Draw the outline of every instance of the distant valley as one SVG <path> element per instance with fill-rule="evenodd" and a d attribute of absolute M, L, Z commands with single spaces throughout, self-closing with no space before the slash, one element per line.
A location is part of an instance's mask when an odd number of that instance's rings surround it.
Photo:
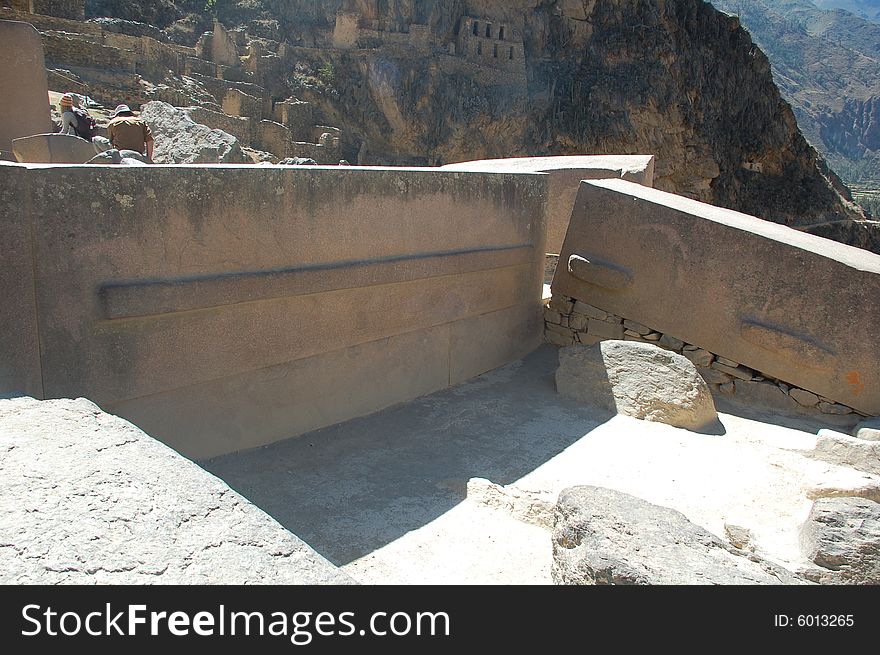
<path fill-rule="evenodd" d="M 770 59 L 775 80 L 786 100 L 792 105 L 800 127 L 809 142 L 821 152 L 832 168 L 852 189 L 857 200 L 876 217 L 880 215 L 880 0 L 712 0 L 715 6 L 725 12 L 738 15 L 743 24 Z"/>

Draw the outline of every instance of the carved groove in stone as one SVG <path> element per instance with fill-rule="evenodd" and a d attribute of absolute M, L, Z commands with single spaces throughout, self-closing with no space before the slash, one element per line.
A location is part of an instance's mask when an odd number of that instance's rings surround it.
<path fill-rule="evenodd" d="M 834 363 L 835 353 L 809 336 L 798 334 L 784 327 L 768 325 L 753 319 L 742 319 L 740 326 L 740 334 L 743 339 L 754 345 L 774 353 L 791 361 L 799 366 L 818 369 L 824 369 L 831 368 Z"/>
<path fill-rule="evenodd" d="M 621 291 L 631 286 L 633 282 L 633 276 L 630 271 L 622 267 L 596 259 L 573 254 L 568 259 L 568 272 L 576 278 L 586 283 L 612 291 Z"/>
<path fill-rule="evenodd" d="M 105 319 L 122 319 L 166 314 L 231 305 L 238 303 L 296 296 L 342 289 L 374 286 L 530 264 L 534 261 L 534 248 L 530 246 L 505 247 L 415 254 L 367 260 L 332 262 L 285 269 L 250 271 L 153 280 L 113 281 L 101 285 L 98 291 Z"/>

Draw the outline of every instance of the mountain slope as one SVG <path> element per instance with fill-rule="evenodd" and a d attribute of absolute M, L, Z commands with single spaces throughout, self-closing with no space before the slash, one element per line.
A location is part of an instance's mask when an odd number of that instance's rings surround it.
<path fill-rule="evenodd" d="M 880 189 L 880 26 L 843 11 L 822 11 L 812 2 L 804 0 L 713 0 L 713 4 L 724 11 L 738 15 L 758 43 L 767 53 L 773 67 L 775 79 L 783 95 L 792 105 L 801 128 L 808 140 L 821 151 L 832 167 L 855 189 L 867 191 Z"/>
<path fill-rule="evenodd" d="M 815 4 L 822 9 L 839 9 L 847 11 L 860 17 L 871 21 L 880 23 L 880 0 L 814 0 Z"/>

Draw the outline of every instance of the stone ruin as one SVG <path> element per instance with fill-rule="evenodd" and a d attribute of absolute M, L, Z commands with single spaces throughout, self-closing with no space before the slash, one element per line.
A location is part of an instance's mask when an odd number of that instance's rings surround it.
<path fill-rule="evenodd" d="M 471 162 L 438 169 L 153 166 L 130 169 L 60 164 L 53 135 L 43 135 L 49 164 L 0 162 L 0 216 L 6 237 L 0 262 L 0 332 L 0 394 L 47 399 L 86 397 L 190 458 L 207 458 L 267 444 L 366 414 L 461 383 L 523 357 L 545 341 L 559 346 L 626 340 L 653 343 L 690 359 L 715 394 L 781 410 L 841 416 L 852 422 L 880 413 L 880 354 L 866 338 L 880 312 L 880 256 L 652 189 L 654 162 L 651 156 L 536 158 Z M 0 120 L 13 131 L 0 136 L 0 150 L 48 127 L 38 36 L 32 25 L 0 21 L 4 43 L 16 43 L 27 56 L 3 62 L 0 73 L 36 81 L 33 85 L 3 84 L 19 90 L 22 123 Z M 294 100 L 269 106 L 242 86 L 220 84 L 224 114 L 311 132 L 317 148 L 336 149 L 344 137 L 330 126 L 313 126 L 308 107 Z M 467 49 L 485 39 L 505 43 L 517 33 L 475 20 L 467 27 Z M 201 50 L 227 62 L 235 38 L 216 30 Z M 558 259 L 549 295 L 543 289 L 547 253 Z M 318 561 L 322 581 L 335 574 Z M 288 144 L 284 131 L 269 137 Z M 253 136 L 253 122 L 241 133 Z"/>
<path fill-rule="evenodd" d="M 345 137 L 338 128 L 317 124 L 310 104 L 294 99 L 274 100 L 260 84 L 266 67 L 280 65 L 277 52 L 266 51 L 259 41 L 245 42 L 243 33 L 229 31 L 216 22 L 213 31 L 203 35 L 193 49 L 160 41 L 152 35 L 117 32 L 101 22 L 84 22 L 62 11 L 46 15 L 35 8 L 14 5 L 0 9 L 0 21 L 29 23 L 37 28 L 16 39 L 17 47 L 0 53 L 9 57 L 8 71 L 20 73 L 17 79 L 33 82 L 31 98 L 40 98 L 28 112 L 10 111 L 12 121 L 31 121 L 31 125 L 9 126 L 16 138 L 50 132 L 52 125 L 39 117 L 46 116 L 44 93 L 50 88 L 72 92 L 95 100 L 110 108 L 121 102 L 137 108 L 155 99 L 182 107 L 195 122 L 229 134 L 244 147 L 251 148 L 259 161 L 274 161 L 290 157 L 311 158 L 321 164 L 335 164 L 344 157 L 342 148 Z M 31 162 L 83 163 L 74 144 L 53 137 L 53 147 L 32 145 L 21 156 Z M 176 86 L 146 84 L 143 78 L 160 79 L 169 74 Z M 10 139 L 0 149 L 12 160 Z M 30 53 L 20 60 L 17 53 Z"/>
<path fill-rule="evenodd" d="M 371 150 L 365 136 L 345 133 L 337 127 L 325 125 L 307 100 L 273 97 L 271 81 L 288 74 L 302 62 L 345 54 L 362 59 L 383 55 L 424 58 L 446 70 L 462 72 L 484 84 L 503 84 L 513 103 L 526 96 L 527 80 L 521 28 L 490 19 L 463 16 L 452 35 L 436 35 L 428 25 L 394 23 L 355 13 L 339 12 L 334 28 L 326 33 L 318 30 L 311 44 L 280 42 L 247 33 L 242 27 L 231 31 L 218 22 L 191 47 L 170 43 L 164 33 L 145 25 L 100 19 L 83 22 L 83 2 L 74 0 L 19 1 L 7 0 L 0 9 L 0 19 L 29 22 L 39 30 L 45 55 L 49 89 L 76 93 L 111 108 L 122 102 L 136 109 L 151 101 L 161 101 L 186 110 L 192 121 L 231 135 L 256 163 L 306 157 L 320 164 L 335 164 L 344 159 L 367 164 Z M 56 163 L 78 163 L 69 155 Z M 39 132 L 30 131 L 17 136 L 30 136 Z M 50 152 L 61 152 L 60 145 Z"/>

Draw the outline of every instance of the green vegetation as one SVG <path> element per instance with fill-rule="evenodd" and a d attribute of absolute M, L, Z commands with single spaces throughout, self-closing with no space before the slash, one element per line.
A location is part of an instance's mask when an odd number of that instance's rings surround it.
<path fill-rule="evenodd" d="M 319 80 L 327 86 L 333 86 L 336 79 L 336 73 L 334 64 L 330 61 L 326 61 L 318 70 L 317 76 Z"/>

